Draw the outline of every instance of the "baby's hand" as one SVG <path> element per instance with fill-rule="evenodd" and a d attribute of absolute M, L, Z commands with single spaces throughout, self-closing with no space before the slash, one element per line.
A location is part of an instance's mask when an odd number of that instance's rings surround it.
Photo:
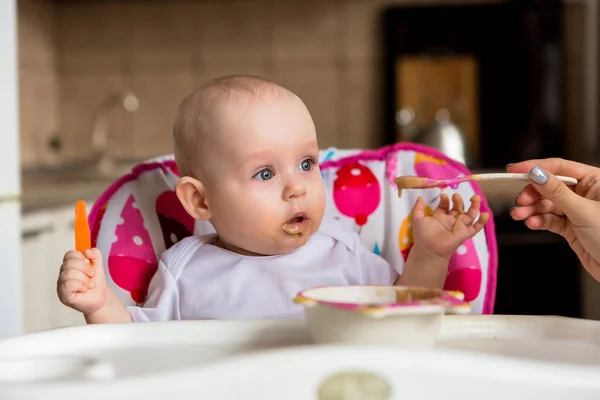
<path fill-rule="evenodd" d="M 104 306 L 107 298 L 107 288 L 102 259 L 102 255 L 98 249 L 88 249 L 83 253 L 76 251 L 70 251 L 66 253 L 59 274 L 57 284 L 57 291 L 60 301 L 65 305 L 86 314 L 94 313 Z"/>
<path fill-rule="evenodd" d="M 448 195 L 442 194 L 438 206 L 430 217 L 425 215 L 425 203 L 423 198 L 419 197 L 413 209 L 413 224 L 414 246 L 425 252 L 448 260 L 459 246 L 482 230 L 489 218 L 489 214 L 484 212 L 476 219 L 480 211 L 481 199 L 477 194 L 471 198 L 471 205 L 465 214 L 464 205 L 461 195 L 455 193 L 452 198 L 453 206 L 451 210 Z"/>

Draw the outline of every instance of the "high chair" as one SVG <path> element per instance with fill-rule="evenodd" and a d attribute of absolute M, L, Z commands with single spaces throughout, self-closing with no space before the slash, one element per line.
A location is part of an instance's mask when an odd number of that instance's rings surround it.
<path fill-rule="evenodd" d="M 469 199 L 476 194 L 481 196 L 481 211 L 490 213 L 490 219 L 485 228 L 473 238 L 466 241 L 452 256 L 444 289 L 462 291 L 470 302 L 474 314 L 492 314 L 494 306 L 498 255 L 492 213 L 478 185 L 474 182 L 463 183 L 456 189 L 405 190 L 399 199 L 393 178 L 402 175 L 411 175 L 450 179 L 471 174 L 465 166 L 450 159 L 435 149 L 410 143 L 400 143 L 375 150 L 341 149 L 332 148 L 319 151 L 319 160 L 326 191 L 326 218 L 334 218 L 358 233 L 364 246 L 383 257 L 393 265 L 407 258 L 413 243 L 410 212 L 418 196 L 425 198 L 428 213 L 437 206 L 441 193 L 459 193 L 463 198 L 467 209 L 470 204 Z M 196 221 L 188 215 L 178 200 L 174 191 L 179 175 L 173 156 L 169 155 L 143 162 L 113 184 L 96 200 L 89 214 L 89 221 L 92 232 L 92 246 L 99 248 L 105 257 L 108 284 L 126 305 L 143 304 L 150 281 L 156 270 L 162 252 L 187 236 L 213 233 L 214 229 L 208 221 Z"/>

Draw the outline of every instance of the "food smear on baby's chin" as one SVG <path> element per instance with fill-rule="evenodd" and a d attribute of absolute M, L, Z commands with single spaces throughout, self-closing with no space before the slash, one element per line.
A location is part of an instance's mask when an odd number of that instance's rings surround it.
<path fill-rule="evenodd" d="M 299 238 L 306 235 L 309 230 L 310 226 L 310 220 L 304 220 L 300 222 L 290 222 L 286 223 L 282 226 L 282 230 L 286 233 L 290 235 L 296 236 Z"/>

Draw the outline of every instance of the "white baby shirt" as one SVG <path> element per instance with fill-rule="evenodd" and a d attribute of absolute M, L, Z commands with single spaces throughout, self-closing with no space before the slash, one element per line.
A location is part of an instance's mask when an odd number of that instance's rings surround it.
<path fill-rule="evenodd" d="M 289 254 L 274 256 L 255 257 L 240 255 L 210 244 L 215 238 L 214 234 L 186 238 L 163 253 L 156 272 L 149 286 L 147 300 L 142 307 L 127 307 L 134 321 L 154 321 L 210 319 L 285 318 L 303 317 L 302 306 L 293 303 L 294 296 L 302 290 L 319 286 L 370 284 L 391 285 L 402 271 L 403 265 L 396 266 L 397 272 L 382 258 L 363 247 L 357 234 L 347 230 L 336 221 L 324 221 L 318 232 L 313 235 L 305 245 Z"/>

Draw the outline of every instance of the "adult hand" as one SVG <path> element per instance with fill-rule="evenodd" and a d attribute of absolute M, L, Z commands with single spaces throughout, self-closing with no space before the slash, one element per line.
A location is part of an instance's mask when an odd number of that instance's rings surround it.
<path fill-rule="evenodd" d="M 559 234 L 565 238 L 578 257 L 585 268 L 598 282 L 600 279 L 600 169 L 592 166 L 556 158 L 549 159 L 530 160 L 506 166 L 509 173 L 529 173 L 530 182 L 516 198 L 516 207 L 511 210 L 511 217 L 516 220 L 524 220 L 526 225 L 532 230 L 546 230 Z M 572 189 L 557 179 L 555 175 L 569 176 L 578 180 L 578 184 Z"/>

